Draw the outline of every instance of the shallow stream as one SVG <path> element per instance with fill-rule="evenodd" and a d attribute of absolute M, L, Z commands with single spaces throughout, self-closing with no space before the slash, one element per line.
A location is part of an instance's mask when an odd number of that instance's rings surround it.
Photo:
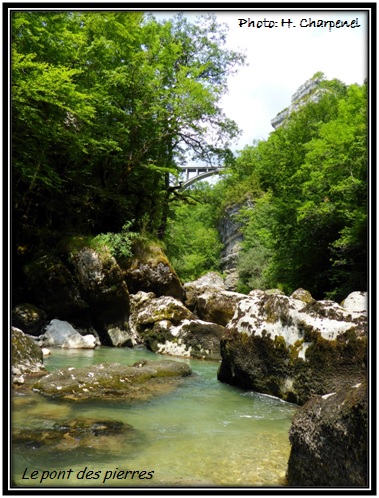
<path fill-rule="evenodd" d="M 290 449 L 288 432 L 295 406 L 271 397 L 244 391 L 217 381 L 218 362 L 178 359 L 191 365 L 194 374 L 187 378 L 171 393 L 144 402 L 77 402 L 49 400 L 38 395 L 16 394 L 13 400 L 12 425 L 15 432 L 24 429 L 38 430 L 56 422 L 84 418 L 122 422 L 133 426 L 133 435 L 127 445 L 118 437 L 110 437 L 102 444 L 77 447 L 66 444 L 59 449 L 33 443 L 13 446 L 13 478 L 16 485 L 30 487 L 72 487 L 91 486 L 100 487 L 194 487 L 217 486 L 228 487 L 283 486 Z M 67 366 L 80 367 L 97 363 L 114 362 L 130 365 L 144 358 L 152 360 L 169 359 L 143 349 L 113 348 L 101 347 L 94 350 L 74 350 L 54 349 L 51 356 L 44 359 L 45 366 L 50 371 Z M 125 476 L 125 470 L 147 471 L 143 479 L 131 478 L 132 472 Z"/>

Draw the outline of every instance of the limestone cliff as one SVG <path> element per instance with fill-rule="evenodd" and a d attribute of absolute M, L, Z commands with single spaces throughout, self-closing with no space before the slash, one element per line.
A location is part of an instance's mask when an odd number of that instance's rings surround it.
<path fill-rule="evenodd" d="M 238 218 L 238 215 L 242 207 L 253 207 L 252 201 L 247 201 L 242 205 L 235 205 L 228 207 L 225 211 L 224 215 L 219 224 L 218 228 L 223 245 L 223 249 L 221 255 L 221 262 L 220 267 L 222 272 L 226 275 L 225 280 L 225 289 L 228 291 L 235 291 L 237 288 L 238 278 L 237 261 L 243 237 L 241 230 L 242 225 Z"/>
<path fill-rule="evenodd" d="M 288 116 L 293 112 L 298 110 L 301 106 L 310 101 L 316 102 L 320 99 L 320 95 L 326 90 L 319 88 L 319 85 L 322 80 L 322 76 L 315 75 L 314 77 L 308 80 L 302 85 L 298 89 L 291 97 L 291 105 L 276 115 L 271 121 L 271 124 L 275 130 L 280 127 Z"/>

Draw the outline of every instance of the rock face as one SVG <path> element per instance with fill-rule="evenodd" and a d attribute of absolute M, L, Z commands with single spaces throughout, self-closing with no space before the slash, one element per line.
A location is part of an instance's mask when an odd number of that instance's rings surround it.
<path fill-rule="evenodd" d="M 221 256 L 221 262 L 220 266 L 222 271 L 226 274 L 225 283 L 226 290 L 235 291 L 238 283 L 238 276 L 237 263 L 240 247 L 243 237 L 240 231 L 241 223 L 236 218 L 240 210 L 241 206 L 232 206 L 227 208 L 218 228 L 223 246 L 223 250 Z"/>
<path fill-rule="evenodd" d="M 237 303 L 241 300 L 246 298 L 246 295 L 233 292 L 226 290 L 224 282 L 222 278 L 214 272 L 210 272 L 199 279 L 193 282 L 188 283 L 184 285 L 186 292 L 186 299 L 185 304 L 196 316 L 202 320 L 215 323 L 224 326 L 231 320 L 235 312 Z"/>
<path fill-rule="evenodd" d="M 136 294 L 140 291 L 147 292 L 153 292 L 157 297 L 164 296 L 171 296 L 181 301 L 184 301 L 185 293 L 179 278 L 174 270 L 169 263 L 162 250 L 157 246 L 153 245 L 149 247 L 134 248 L 134 257 L 128 268 L 124 269 L 124 276 L 129 290 L 131 294 Z"/>
<path fill-rule="evenodd" d="M 280 127 L 291 113 L 296 111 L 303 105 L 309 101 L 317 102 L 325 91 L 325 89 L 317 88 L 322 80 L 322 78 L 316 76 L 307 81 L 302 85 L 298 89 L 291 97 L 291 102 L 290 106 L 279 113 L 271 120 L 271 124 L 275 130 Z"/>
<path fill-rule="evenodd" d="M 34 384 L 33 389 L 46 397 L 77 400 L 98 399 L 115 399 L 140 400 L 147 399 L 155 395 L 165 393 L 176 387 L 181 378 L 191 375 L 191 368 L 185 363 L 170 360 L 160 361 L 153 361 L 141 360 L 132 366 L 128 366 L 116 363 L 99 364 L 81 368 L 69 367 L 57 370 L 46 375 Z"/>
<path fill-rule="evenodd" d="M 117 327 L 124 329 L 128 321 L 129 309 L 129 295 L 127 286 L 123 278 L 122 272 L 114 257 L 107 250 L 101 251 L 96 251 L 90 248 L 84 248 L 72 256 L 73 274 L 78 283 L 81 294 L 88 305 L 93 325 L 99 333 L 102 343 L 110 345 L 108 330 Z"/>
<path fill-rule="evenodd" d="M 287 478 L 290 486 L 309 486 L 348 487 L 367 486 L 367 440 L 368 432 L 367 409 L 367 384 L 363 382 L 348 388 L 313 398 L 297 411 L 293 420 L 289 435 L 292 446 L 288 465 Z"/>
<path fill-rule="evenodd" d="M 46 320 L 46 316 L 44 312 L 40 310 L 36 307 L 28 303 L 22 303 L 14 307 L 12 311 L 12 325 L 17 328 L 21 329 L 26 334 L 38 336 L 41 332 Z"/>
<path fill-rule="evenodd" d="M 73 348 L 76 349 L 92 349 L 96 347 L 96 345 L 100 345 L 100 343 L 94 335 L 88 334 L 83 336 L 73 328 L 71 324 L 65 321 L 53 319 L 47 327 L 45 333 L 38 338 L 42 346 L 47 347 L 45 346 L 59 347 L 69 349 Z"/>
<path fill-rule="evenodd" d="M 278 294 L 268 294 L 258 290 L 251 292 L 247 298 L 239 302 L 234 316 L 225 329 L 225 335 L 221 342 L 222 361 L 218 374 L 219 380 L 267 394 L 273 395 L 294 403 L 303 404 L 313 395 L 330 393 L 345 385 L 353 384 L 366 376 L 367 317 L 365 312 L 354 313 L 331 301 L 316 301 L 307 293 L 298 290 L 292 298 Z"/>
<path fill-rule="evenodd" d="M 30 294 L 33 298 L 33 304 L 39 307 L 46 312 L 49 317 L 64 317 L 69 319 L 80 314 L 85 314 L 88 309 L 87 305 L 80 294 L 78 285 L 68 267 L 58 258 L 50 256 L 44 256 L 28 265 L 24 268 L 27 286 Z"/>
<path fill-rule="evenodd" d="M 142 343 L 154 352 L 176 356 L 215 359 L 220 359 L 220 340 L 225 327 L 196 319 L 195 315 L 178 300 L 167 296 L 157 297 L 152 293 L 139 292 L 135 295 L 131 295 L 131 304 L 130 327 L 132 336 L 137 343 Z"/>
<path fill-rule="evenodd" d="M 97 250 L 87 247 L 74 252 L 65 258 L 45 256 L 26 266 L 24 270 L 28 289 L 34 303 L 44 311 L 49 319 L 56 318 L 69 321 L 79 328 L 95 328 L 99 334 L 102 344 L 111 345 L 111 340 L 107 330 L 117 327 L 123 330 L 128 321 L 129 307 L 129 293 L 121 269 L 107 249 Z M 20 311 L 17 311 L 16 317 L 20 318 Z"/>
<path fill-rule="evenodd" d="M 23 384 L 25 381 L 25 377 L 31 377 L 43 375 L 46 373 L 42 358 L 43 358 L 41 349 L 34 341 L 34 340 L 26 335 L 20 330 L 12 326 L 11 340 L 12 342 L 11 354 L 12 368 L 12 383 L 17 384 Z"/>

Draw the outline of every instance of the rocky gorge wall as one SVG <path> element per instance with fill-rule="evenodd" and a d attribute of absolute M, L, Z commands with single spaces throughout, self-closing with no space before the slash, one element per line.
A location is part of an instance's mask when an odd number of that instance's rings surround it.
<path fill-rule="evenodd" d="M 250 201 L 243 205 L 237 205 L 231 206 L 225 209 L 225 212 L 218 226 L 218 229 L 223 247 L 221 254 L 220 269 L 225 276 L 224 281 L 226 290 L 231 291 L 235 291 L 237 288 L 239 276 L 237 267 L 239 254 L 243 237 L 241 230 L 242 225 L 238 218 L 239 213 L 242 207 L 247 207 L 252 208 L 254 204 Z"/>

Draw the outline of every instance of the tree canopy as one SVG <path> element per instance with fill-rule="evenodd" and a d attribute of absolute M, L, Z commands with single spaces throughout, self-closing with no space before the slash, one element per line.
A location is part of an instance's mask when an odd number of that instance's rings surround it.
<path fill-rule="evenodd" d="M 291 114 L 287 121 L 266 140 L 245 148 L 236 159 L 236 164 L 230 171 L 231 185 L 237 185 L 240 190 L 238 202 L 232 189 L 227 183 L 218 187 L 225 190 L 224 201 L 242 203 L 246 195 L 254 198 L 255 208 L 242 211 L 243 228 L 245 241 L 240 260 L 241 288 L 247 290 L 256 287 L 280 287 L 288 293 L 300 287 L 308 289 L 317 297 L 343 298 L 352 290 L 367 290 L 367 167 L 368 163 L 367 146 L 367 85 L 343 85 L 339 80 L 323 81 L 320 85 L 321 93 L 317 101 L 310 101 Z"/>
<path fill-rule="evenodd" d="M 148 218 L 150 232 L 163 236 L 172 192 L 168 175 L 177 175 L 178 167 L 188 156 L 210 162 L 228 155 L 229 142 L 239 133 L 236 124 L 226 118 L 218 103 L 226 88 L 227 76 L 243 63 L 242 55 L 224 48 L 226 29 L 211 16 L 200 17 L 193 25 L 180 14 L 171 20 L 160 22 L 139 12 L 57 12 L 27 11 L 12 13 L 12 190 L 14 239 L 18 247 L 46 237 L 50 242 L 55 234 L 78 232 L 95 234 L 103 232 L 121 231 L 126 222 L 133 222 L 137 231 L 140 220 Z"/>
<path fill-rule="evenodd" d="M 204 192 L 194 189 L 193 194 L 201 203 L 201 210 L 208 213 L 197 218 L 197 210 L 188 211 L 182 220 L 183 207 L 174 212 L 175 222 L 169 233 L 177 234 L 172 248 L 197 270 L 197 276 L 206 271 L 200 263 L 212 246 L 219 250 L 215 241 L 205 237 L 194 239 L 187 233 L 185 242 L 182 236 L 187 231 L 188 219 L 200 234 L 199 221 L 204 218 L 203 227 L 217 228 L 228 206 L 239 206 L 239 218 L 244 239 L 238 262 L 240 292 L 248 292 L 252 289 L 280 288 L 288 294 L 301 287 L 307 289 L 318 299 L 328 298 L 342 300 L 353 290 L 367 291 L 367 173 L 368 169 L 367 126 L 367 85 L 345 85 L 338 80 L 327 80 L 318 72 L 317 98 L 308 98 L 265 140 L 247 146 L 229 163 L 223 178 L 204 197 Z M 174 254 L 173 259 L 185 278 L 186 273 L 180 260 L 175 259 Z M 212 269 L 221 269 L 213 264 Z"/>
<path fill-rule="evenodd" d="M 132 234 L 142 231 L 165 240 L 168 253 L 183 278 L 193 280 L 209 269 L 219 270 L 220 245 L 217 228 L 226 206 L 239 205 L 244 241 L 239 261 L 240 289 L 279 287 L 288 293 L 302 286 L 316 297 L 344 298 L 351 290 L 367 290 L 367 85 L 345 85 L 337 80 L 328 81 L 318 72 L 317 99 L 311 98 L 290 115 L 267 139 L 247 146 L 234 157 L 229 147 L 239 132 L 237 125 L 225 116 L 220 106 L 220 99 L 227 89 L 227 79 L 244 61 L 244 55 L 225 48 L 226 27 L 217 23 L 213 15 L 201 16 L 192 24 L 182 14 L 164 22 L 139 12 L 67 12 L 22 11 L 12 13 L 12 85 L 11 106 L 12 128 L 12 208 L 13 248 L 16 258 L 29 253 L 31 258 L 65 236 L 79 234 L 112 238 L 116 249 Z M 181 194 L 172 182 L 188 157 L 195 161 L 227 165 L 225 177 L 212 188 L 200 186 Z"/>

